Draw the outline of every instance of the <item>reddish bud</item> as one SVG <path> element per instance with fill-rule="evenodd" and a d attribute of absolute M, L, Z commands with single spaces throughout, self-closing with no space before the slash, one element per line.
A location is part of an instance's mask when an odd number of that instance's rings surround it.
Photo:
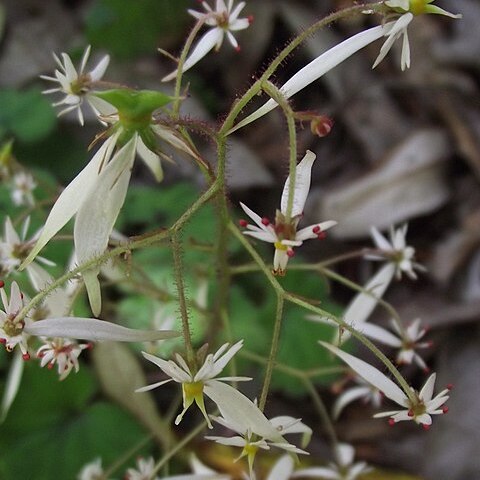
<path fill-rule="evenodd" d="M 455 387 L 454 386 L 452 383 L 448 383 L 450 384 L 447 384 L 446 388 L 449 390 L 451 390 Z"/>
<path fill-rule="evenodd" d="M 328 135 L 331 131 L 333 127 L 333 120 L 325 115 L 321 115 L 311 120 L 311 132 L 315 135 L 320 137 L 324 137 Z"/>
<path fill-rule="evenodd" d="M 428 431 L 430 429 L 431 425 L 426 424 L 422 424 L 423 429 L 426 431 Z"/>
<path fill-rule="evenodd" d="M 0 344 L 6 344 L 6 339 L 4 338 L 0 338 Z"/>
<path fill-rule="evenodd" d="M 87 349 L 90 350 L 92 350 L 94 346 L 93 342 L 89 342 L 87 345 Z"/>
<path fill-rule="evenodd" d="M 411 417 L 415 416 L 414 415 L 414 414 L 413 410 L 409 410 L 408 412 L 408 416 Z"/>
<path fill-rule="evenodd" d="M 242 219 L 240 219 L 238 223 L 239 223 L 239 224 L 242 228 L 246 228 L 248 224 L 248 222 L 246 220 Z"/>
<path fill-rule="evenodd" d="M 444 406 L 442 409 L 442 412 L 445 414 L 449 412 L 449 408 L 448 406 Z"/>
<path fill-rule="evenodd" d="M 428 374 L 428 372 L 429 374 L 431 370 L 430 367 L 426 366 L 428 367 L 426 367 L 423 369 L 424 373 Z"/>
<path fill-rule="evenodd" d="M 27 361 L 30 360 L 30 356 L 29 353 L 26 353 L 22 355 L 23 360 Z"/>
<path fill-rule="evenodd" d="M 325 239 L 327 236 L 326 232 L 325 232 L 322 231 L 318 233 L 317 236 L 318 239 L 321 240 Z"/>
<path fill-rule="evenodd" d="M 254 22 L 254 17 L 253 15 L 249 15 L 247 18 L 247 19 L 250 25 L 251 24 Z"/>
<path fill-rule="evenodd" d="M 393 418 L 391 418 L 388 420 L 388 424 L 392 427 L 394 426 L 396 422 L 395 421 Z"/>
<path fill-rule="evenodd" d="M 288 251 L 287 249 L 287 256 L 291 258 L 292 257 L 294 257 L 295 253 L 293 249 L 289 249 Z"/>
<path fill-rule="evenodd" d="M 0 280 L 0 288 L 4 288 L 5 284 L 4 281 Z"/>
<path fill-rule="evenodd" d="M 235 50 L 237 53 L 241 51 L 241 47 L 240 46 L 236 46 L 238 47 L 235 47 Z"/>
<path fill-rule="evenodd" d="M 318 225 L 314 227 L 313 228 L 312 230 L 314 234 L 319 234 L 321 231 L 320 225 L 319 227 Z"/>
<path fill-rule="evenodd" d="M 266 226 L 270 225 L 270 222 L 268 218 L 267 217 L 263 217 L 261 221 L 262 224 Z"/>

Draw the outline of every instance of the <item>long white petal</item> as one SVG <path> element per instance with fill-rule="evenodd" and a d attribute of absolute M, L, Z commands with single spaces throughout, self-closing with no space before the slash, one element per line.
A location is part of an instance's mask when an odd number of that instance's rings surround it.
<path fill-rule="evenodd" d="M 358 330 L 362 333 L 367 337 L 374 340 L 389 346 L 395 347 L 399 348 L 402 344 L 402 340 L 394 335 L 389 331 L 377 325 L 366 322 L 360 326 Z"/>
<path fill-rule="evenodd" d="M 259 435 L 260 437 L 284 443 L 285 441 L 273 425 L 269 421 L 257 406 L 244 395 L 234 388 L 229 385 L 214 380 L 210 380 L 204 387 L 204 394 L 216 403 L 222 415 L 227 421 L 231 421 L 236 425 L 242 426 L 245 433 L 248 430 Z"/>
<path fill-rule="evenodd" d="M 422 399 L 425 403 L 430 401 L 432 399 L 436 377 L 436 373 L 432 373 L 429 377 L 421 390 L 419 394 L 420 399 Z"/>
<path fill-rule="evenodd" d="M 5 384 L 0 411 L 0 424 L 4 421 L 19 389 L 23 372 L 25 362 L 23 360 L 21 351 L 17 349 L 10 367 Z"/>
<path fill-rule="evenodd" d="M 325 342 L 320 341 L 319 343 L 325 348 L 329 350 L 336 355 L 346 363 L 360 376 L 377 388 L 386 396 L 401 406 L 405 406 L 408 405 L 408 399 L 405 393 L 390 379 L 376 368 L 366 362 L 335 347 Z"/>
<path fill-rule="evenodd" d="M 108 240 L 120 210 L 123 205 L 127 191 L 136 149 L 136 137 L 134 137 L 115 155 L 107 166 L 102 170 L 90 192 L 89 198 L 85 199 L 76 216 L 74 231 L 75 250 L 78 262 L 81 264 L 104 252 L 108 244 Z M 101 305 L 100 287 L 97 278 L 99 267 L 95 267 L 83 273 L 85 284 L 94 316 L 100 315 Z"/>
<path fill-rule="evenodd" d="M 292 478 L 320 478 L 326 480 L 339 480 L 339 476 L 338 472 L 336 472 L 326 467 L 314 467 L 310 468 L 299 470 L 292 475 Z"/>
<path fill-rule="evenodd" d="M 52 209 L 47 219 L 41 234 L 34 247 L 21 267 L 22 269 L 31 262 L 48 242 L 75 214 L 89 196 L 98 176 L 100 168 L 107 158 L 116 141 L 117 136 L 112 136 L 105 142 L 84 169 L 71 182 L 60 195 Z"/>
<path fill-rule="evenodd" d="M 109 322 L 91 318 L 69 317 L 59 317 L 27 323 L 23 332 L 36 336 L 57 337 L 80 339 L 95 341 L 102 341 L 107 340 L 129 342 L 142 342 L 173 338 L 179 336 L 178 332 L 167 330 L 139 330 L 131 329 Z"/>
<path fill-rule="evenodd" d="M 206 32 L 200 39 L 189 56 L 183 64 L 183 72 L 184 72 L 191 68 L 213 49 L 223 37 L 224 33 L 221 28 L 215 27 Z M 162 79 L 162 82 L 170 81 L 176 77 L 178 70 L 177 68 L 175 71 L 169 74 Z"/>
<path fill-rule="evenodd" d="M 311 170 L 316 157 L 314 153 L 309 150 L 308 149 L 305 155 L 301 162 L 297 165 L 296 170 L 293 203 L 291 217 L 294 217 L 303 213 L 304 206 L 310 189 L 311 179 Z M 282 194 L 281 201 L 281 211 L 285 216 L 287 209 L 289 192 L 290 190 L 290 174 L 286 180 Z"/>
<path fill-rule="evenodd" d="M 92 71 L 89 73 L 91 81 L 94 82 L 99 81 L 103 76 L 104 75 L 109 63 L 110 59 L 109 55 L 105 55 Z"/>
<path fill-rule="evenodd" d="M 353 300 L 347 308 L 344 314 L 343 318 L 346 323 L 361 331 L 362 325 L 368 318 L 385 292 L 394 276 L 395 270 L 395 264 L 389 263 L 383 266 L 368 282 L 364 287 L 365 292 L 359 293 Z M 344 331 L 340 339 L 342 343 L 349 339 L 351 335 L 348 331 Z"/>
<path fill-rule="evenodd" d="M 293 472 L 294 466 L 294 461 L 292 457 L 288 455 L 284 455 L 278 460 L 272 468 L 266 480 L 288 480 Z"/>
<path fill-rule="evenodd" d="M 361 398 L 369 393 L 369 387 L 363 386 L 359 386 L 347 390 L 342 393 L 337 399 L 334 405 L 332 412 L 332 417 L 337 420 L 340 414 L 347 405 L 360 398 Z"/>
<path fill-rule="evenodd" d="M 383 26 L 374 27 L 353 36 L 330 49 L 305 66 L 285 83 L 281 90 L 285 97 L 289 98 L 319 78 L 358 51 L 383 36 L 394 23 L 390 22 Z M 243 120 L 228 132 L 228 135 L 239 129 L 265 115 L 278 106 L 278 105 L 272 98 L 261 107 Z"/>
<path fill-rule="evenodd" d="M 144 144 L 143 140 L 139 136 L 137 147 L 137 151 L 140 157 L 153 174 L 157 182 L 161 182 L 163 179 L 163 171 L 160 157 L 156 153 L 152 151 Z"/>

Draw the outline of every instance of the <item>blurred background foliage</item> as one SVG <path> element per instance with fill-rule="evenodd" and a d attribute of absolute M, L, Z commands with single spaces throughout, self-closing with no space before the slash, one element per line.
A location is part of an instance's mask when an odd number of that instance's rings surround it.
<path fill-rule="evenodd" d="M 293 102 L 296 109 L 315 109 L 332 116 L 337 124 L 327 139 L 312 138 L 308 128 L 299 130 L 300 150 L 310 148 L 317 153 L 312 194 L 306 209 L 307 220 L 317 221 L 332 216 L 348 226 L 318 247 L 306 245 L 301 253 L 313 261 L 368 245 L 368 227 L 410 221 L 409 240 L 430 270 L 421 282 L 396 285 L 387 296 L 406 323 L 419 315 L 430 326 L 437 346 L 428 360 L 445 384 L 454 380 L 458 387 L 451 406 L 452 415 L 434 424 L 435 436 L 423 435 L 409 425 L 392 430 L 369 417 L 369 408 L 349 407 L 338 424 L 340 438 L 356 444 L 359 457 L 387 468 L 364 479 L 412 479 L 393 471 L 420 473 L 424 479 L 472 480 L 480 475 L 480 459 L 475 455 L 480 427 L 478 408 L 479 385 L 480 227 L 480 191 L 479 29 L 480 5 L 476 0 L 443 1 L 442 7 L 465 14 L 461 22 L 422 17 L 411 33 L 412 69 L 400 76 L 396 51 L 373 73 L 370 68 L 380 45 L 373 45 L 298 95 Z M 185 9 L 199 7 L 193 0 L 48 0 L 7 0 L 0 3 L 0 146 L 13 139 L 13 157 L 36 175 L 38 207 L 29 210 L 13 206 L 7 184 L 0 184 L 0 224 L 10 214 L 18 229 L 26 215 L 31 215 L 30 236 L 40 227 L 59 189 L 74 177 L 93 153 L 86 150 L 102 127 L 91 117 L 83 130 L 70 115 L 57 120 L 38 75 L 51 73 L 55 67 L 51 52 L 69 52 L 77 65 L 86 45 L 92 44 L 93 61 L 106 52 L 113 58 L 106 77 L 133 87 L 172 90 L 158 81 L 175 66 L 157 51 L 158 46 L 177 55 L 193 21 Z M 132 388 L 128 381 L 112 383 L 104 369 L 135 371 L 140 365 L 139 357 L 111 349 L 106 354 L 86 355 L 80 372 L 59 383 L 55 372 L 40 369 L 35 361 L 26 364 L 21 389 L 5 422 L 0 427 L 0 479 L 73 479 L 82 465 L 100 456 L 108 467 L 151 434 L 153 439 L 132 455 L 158 454 L 158 438 L 179 399 L 177 389 L 167 387 L 145 396 L 158 404 L 160 415 L 143 406 L 147 400 L 126 395 Z M 256 16 L 252 28 L 238 36 L 243 51 L 238 55 L 227 45 L 186 74 L 190 95 L 182 108 L 182 116 L 213 124 L 294 33 L 334 9 L 353 3 L 347 0 L 250 0 L 244 12 Z M 169 320 L 178 325 L 170 250 L 165 246 L 143 250 L 117 262 L 105 282 L 106 303 L 104 316 L 137 328 L 148 328 Z M 236 135 L 230 143 L 229 192 L 233 213 L 241 199 L 254 210 L 271 216 L 277 206 L 287 167 L 287 137 L 283 119 L 277 111 Z M 175 156 L 175 164 L 166 165 L 166 182 L 156 186 L 147 172 L 138 167 L 116 229 L 128 236 L 172 225 L 205 187 L 199 174 L 187 159 Z M 184 231 L 186 283 L 192 301 L 191 320 L 196 344 L 225 341 L 211 336 L 206 304 L 211 305 L 216 291 L 205 287 L 215 270 L 211 248 L 217 230 L 211 207 L 203 208 Z M 245 350 L 261 356 L 268 356 L 275 298 L 258 274 L 236 275 L 230 310 L 233 338 L 246 338 Z M 304 320 L 304 313 L 293 307 L 286 309 L 279 362 L 302 370 L 331 365 L 332 359 L 316 345 L 317 340 L 332 335 L 328 328 Z M 291 292 L 320 301 L 322 308 L 338 314 L 352 295 L 347 289 L 329 283 L 317 272 L 292 271 L 281 281 Z M 275 75 L 278 83 L 330 46 L 380 19 L 357 18 L 340 22 L 309 40 Z M 296 416 L 301 401 L 304 422 L 323 432 L 300 380 L 277 371 L 268 410 L 272 415 L 285 410 Z M 71 229 L 62 231 L 63 238 L 46 247 L 44 255 L 58 264 L 51 272 L 60 275 L 71 253 Z M 363 284 L 372 272 L 372 266 L 353 260 L 337 266 L 339 272 Z M 316 464 L 328 458 L 326 442 L 315 434 L 311 452 Z M 257 376 L 263 371 L 251 356 L 239 358 L 239 371 Z M 327 388 L 338 376 L 314 377 L 329 407 L 334 397 Z M 229 247 L 233 264 L 238 265 L 251 261 L 234 240 Z M 213 142 L 193 134 L 204 157 L 214 162 Z M 167 355 L 182 345 L 168 342 L 149 346 L 150 352 Z M 225 454 L 217 446 L 201 446 L 204 458 L 219 459 Z M 6 376 L 12 359 L 0 351 L 0 370 Z M 189 412 L 179 437 L 194 423 L 195 413 Z M 83 298 L 76 306 L 76 314 L 89 315 Z M 273 254 L 268 246 L 256 245 L 264 259 Z M 157 381 L 158 372 L 148 368 L 146 382 Z M 413 384 L 423 383 L 422 373 L 411 375 Z M 245 386 L 253 396 L 258 394 L 258 384 Z M 118 282 L 118 271 L 129 275 L 127 282 Z M 120 355 L 125 363 L 113 365 L 114 355 Z M 417 162 L 407 170 L 412 150 Z M 384 312 L 377 313 L 381 323 L 388 320 Z M 392 184 L 399 193 L 392 197 Z M 183 467 L 174 463 L 172 472 Z"/>

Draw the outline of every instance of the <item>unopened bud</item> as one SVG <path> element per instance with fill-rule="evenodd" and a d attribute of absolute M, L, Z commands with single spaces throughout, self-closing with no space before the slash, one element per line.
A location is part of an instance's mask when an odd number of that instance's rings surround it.
<path fill-rule="evenodd" d="M 324 137 L 328 135 L 331 131 L 333 127 L 334 122 L 330 117 L 323 115 L 319 115 L 311 120 L 311 124 L 310 126 L 312 134 L 316 135 L 320 137 Z"/>

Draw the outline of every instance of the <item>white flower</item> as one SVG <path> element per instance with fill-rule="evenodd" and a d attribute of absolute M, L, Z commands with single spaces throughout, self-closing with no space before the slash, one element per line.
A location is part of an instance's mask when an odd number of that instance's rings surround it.
<path fill-rule="evenodd" d="M 414 362 L 422 369 L 428 373 L 429 369 L 421 356 L 415 351 L 418 349 L 423 349 L 431 347 L 431 342 L 420 342 L 428 330 L 421 327 L 421 319 L 415 319 L 412 323 L 405 328 L 400 328 L 397 322 L 392 320 L 392 325 L 396 332 L 396 335 L 388 330 L 376 325 L 368 323 L 363 324 L 361 330 L 364 335 L 383 344 L 399 349 L 396 360 L 398 364 L 410 364 Z"/>
<path fill-rule="evenodd" d="M 359 399 L 361 399 L 364 404 L 370 403 L 377 408 L 380 406 L 383 398 L 381 392 L 376 388 L 357 375 L 354 379 L 357 385 L 346 390 L 341 393 L 336 400 L 332 410 L 332 417 L 336 420 L 347 405 Z"/>
<path fill-rule="evenodd" d="M 20 265 L 27 257 L 33 248 L 39 234 L 36 234 L 31 240 L 25 240 L 29 225 L 29 218 L 27 218 L 23 225 L 21 237 L 17 234 L 9 217 L 6 217 L 5 222 L 3 239 L 0 239 L 0 271 L 4 275 L 8 275 L 18 269 Z M 33 262 L 27 266 L 26 270 L 33 287 L 37 292 L 44 288 L 48 274 L 38 263 Z M 50 266 L 54 266 L 54 263 L 42 257 L 36 257 L 37 262 Z"/>
<path fill-rule="evenodd" d="M 175 424 L 179 424 L 188 408 L 195 402 L 201 411 L 205 418 L 209 427 L 212 428 L 211 424 L 204 405 L 204 393 L 205 387 L 211 385 L 213 380 L 222 381 L 244 381 L 252 379 L 245 377 L 217 377 L 232 358 L 243 346 L 243 340 L 241 340 L 230 347 L 228 343 L 222 345 L 218 351 L 214 354 L 208 354 L 200 368 L 195 371 L 189 366 L 182 356 L 175 354 L 176 363 L 172 360 L 166 361 L 156 356 L 143 352 L 142 353 L 145 358 L 155 364 L 167 375 L 171 378 L 156 383 L 136 390 L 138 392 L 143 392 L 151 390 L 172 381 L 182 384 L 183 398 L 183 411 L 176 417 Z"/>
<path fill-rule="evenodd" d="M 414 18 L 414 16 L 428 13 L 439 14 L 454 18 L 460 18 L 463 16 L 450 13 L 432 4 L 434 0 L 389 0 L 384 3 L 396 12 L 401 14 L 394 24 L 389 27 L 385 35 L 388 38 L 382 46 L 379 54 L 372 68 L 374 68 L 383 60 L 390 50 L 397 39 L 403 37 L 402 43 L 401 60 L 401 67 L 402 71 L 410 67 L 410 48 L 407 29 Z"/>
<path fill-rule="evenodd" d="M 214 48 L 218 52 L 223 42 L 225 34 L 232 46 L 238 51 L 241 50 L 232 32 L 247 29 L 251 22 L 251 17 L 247 18 L 237 18 L 247 3 L 241 2 L 233 9 L 233 0 L 228 0 L 228 5 L 226 5 L 224 0 L 216 0 L 215 10 L 212 9 L 206 1 L 202 1 L 202 5 L 206 11 L 205 13 L 198 12 L 194 10 L 187 11 L 198 20 L 203 22 L 212 29 L 203 35 L 187 58 L 183 66 L 183 72 L 191 68 L 205 56 Z M 176 77 L 178 69 L 164 77 L 162 81 L 169 81 Z"/>
<path fill-rule="evenodd" d="M 96 460 L 84 466 L 78 475 L 76 480 L 104 480 L 104 474 L 103 469 L 101 465 L 101 459 L 97 458 Z"/>
<path fill-rule="evenodd" d="M 273 270 L 275 274 L 284 275 L 289 258 L 294 255 L 293 247 L 301 246 L 305 240 L 317 238 L 321 239 L 325 238 L 325 231 L 338 223 L 334 221 L 327 221 L 312 225 L 297 231 L 297 226 L 302 217 L 305 203 L 309 192 L 311 180 L 311 169 L 316 156 L 313 152 L 307 151 L 305 156 L 297 166 L 296 171 L 293 202 L 290 218 L 287 218 L 288 202 L 290 183 L 290 176 L 286 180 L 281 199 L 281 207 L 276 213 L 275 223 L 273 224 L 266 218 L 262 218 L 242 203 L 240 204 L 245 213 L 254 221 L 256 225 L 248 224 L 245 220 L 240 221 L 240 225 L 246 228 L 245 234 L 266 242 L 273 243 L 275 247 Z"/>
<path fill-rule="evenodd" d="M 33 206 L 35 203 L 32 191 L 37 187 L 37 185 L 32 175 L 24 171 L 20 171 L 15 173 L 12 180 L 13 186 L 11 193 L 11 197 L 13 202 L 16 206 L 21 206 L 25 205 L 29 206 Z"/>
<path fill-rule="evenodd" d="M 91 348 L 92 344 L 90 343 L 84 344 L 68 339 L 56 338 L 52 340 L 44 340 L 44 344 L 37 350 L 36 356 L 41 359 L 40 366 L 42 367 L 46 366 L 50 369 L 57 365 L 59 380 L 64 380 L 70 373 L 74 369 L 77 373 L 79 370 L 79 365 L 78 358 L 83 350 Z"/>
<path fill-rule="evenodd" d="M 24 331 L 25 322 L 16 318 L 23 305 L 23 296 L 16 282 L 12 282 L 9 301 L 4 288 L 4 282 L 0 280 L 0 293 L 4 310 L 0 310 L 0 343 L 4 344 L 7 351 L 11 352 L 18 345 L 21 351 L 24 361 L 30 358 L 27 345 L 28 337 Z"/>
<path fill-rule="evenodd" d="M 137 461 L 137 469 L 129 468 L 125 475 L 125 480 L 159 480 L 158 476 L 153 477 L 154 469 L 155 465 L 154 460 L 151 456 L 149 459 L 139 458 Z"/>
<path fill-rule="evenodd" d="M 410 420 L 422 425 L 425 429 L 429 428 L 432 422 L 432 415 L 444 414 L 448 412 L 448 407 L 441 408 L 449 398 L 448 394 L 449 388 L 443 390 L 433 398 L 433 393 L 436 374 L 434 373 L 428 378 L 423 388 L 418 393 L 412 387 L 413 399 L 410 399 L 400 387 L 380 371 L 366 362 L 351 355 L 331 345 L 324 342 L 318 342 L 324 347 L 331 351 L 346 363 L 359 375 L 378 389 L 387 397 L 402 407 L 402 409 L 393 411 L 384 412 L 374 415 L 375 418 L 386 417 L 390 417 L 389 422 L 392 425 L 400 421 Z"/>
<path fill-rule="evenodd" d="M 65 53 L 61 54 L 63 63 L 57 55 L 53 54 L 55 60 L 59 68 L 55 73 L 54 77 L 42 75 L 41 78 L 53 82 L 60 83 L 59 87 L 46 90 L 43 93 L 47 94 L 60 92 L 66 96 L 63 99 L 53 104 L 55 106 L 66 105 L 59 113 L 59 116 L 77 109 L 78 120 L 83 127 L 84 121 L 82 110 L 83 101 L 86 99 L 97 116 L 98 114 L 97 108 L 94 105 L 95 100 L 92 101 L 91 93 L 92 85 L 101 80 L 108 66 L 110 60 L 108 55 L 104 56 L 96 66 L 88 73 L 84 72 L 90 52 L 90 45 L 85 50 L 81 62 L 79 70 L 76 70 L 69 56 Z"/>
<path fill-rule="evenodd" d="M 335 447 L 336 463 L 330 463 L 328 467 L 313 467 L 299 470 L 294 473 L 292 478 L 318 478 L 332 480 L 356 480 L 359 476 L 371 471 L 371 468 L 364 462 L 353 463 L 355 452 L 354 448 L 350 445 L 345 443 L 340 443 Z"/>
<path fill-rule="evenodd" d="M 374 227 L 371 228 L 371 234 L 376 247 L 380 250 L 379 254 L 368 254 L 365 258 L 372 260 L 378 260 L 382 261 L 386 259 L 395 265 L 397 278 L 400 279 L 403 272 L 412 279 L 417 279 L 414 269 L 425 271 L 425 267 L 414 261 L 415 253 L 415 249 L 406 243 L 406 237 L 408 225 L 406 224 L 396 230 L 392 226 L 390 232 L 390 242 Z"/>

